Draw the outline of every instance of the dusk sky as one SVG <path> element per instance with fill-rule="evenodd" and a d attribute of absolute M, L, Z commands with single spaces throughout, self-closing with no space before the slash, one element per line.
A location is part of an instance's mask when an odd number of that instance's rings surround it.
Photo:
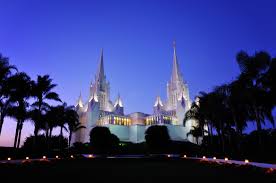
<path fill-rule="evenodd" d="M 201 91 L 209 91 L 215 86 L 233 80 L 239 73 L 239 68 L 235 61 L 235 56 L 238 51 L 244 50 L 251 54 L 256 51 L 265 50 L 276 58 L 276 0 L 258 0 L 215 1 L 197 0 L 193 1 L 183 0 L 147 0 L 131 1 L 77 0 L 73 1 L 65 0 L 0 0 L 0 53 L 10 58 L 10 63 L 16 65 L 20 71 L 26 72 L 34 79 L 39 75 L 49 74 L 58 85 L 56 89 L 63 101 L 71 105 L 75 104 L 81 91 L 84 101 L 88 98 L 90 83 L 96 72 L 101 48 L 104 48 L 104 60 L 105 72 L 111 86 L 111 98 L 113 102 L 119 91 L 122 98 L 126 114 L 137 111 L 151 113 L 156 96 L 160 95 L 162 100 L 166 100 L 166 83 L 170 79 L 173 53 L 172 42 L 176 40 L 177 55 L 183 77 L 187 81 L 192 99 Z M 0 146 L 11 146 L 14 138 L 16 121 L 6 118 L 0 140 Z M 33 125 L 29 122 L 25 122 L 23 129 L 22 143 L 26 136 L 33 134 Z"/>

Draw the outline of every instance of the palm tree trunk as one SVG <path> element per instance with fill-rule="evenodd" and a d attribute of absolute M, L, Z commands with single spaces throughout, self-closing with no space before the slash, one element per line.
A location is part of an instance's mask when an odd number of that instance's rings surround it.
<path fill-rule="evenodd" d="M 63 128 L 61 125 L 60 130 L 59 143 L 60 149 L 60 153 L 62 150 L 62 143 L 61 143 L 63 135 Z"/>
<path fill-rule="evenodd" d="M 258 139 L 259 143 L 259 147 L 261 147 L 262 143 L 262 137 L 261 132 L 262 130 L 261 121 L 258 114 L 257 113 L 257 117 L 256 121 L 257 125 L 258 137 L 259 141 Z M 260 151 L 262 148 L 259 148 Z"/>
<path fill-rule="evenodd" d="M 209 143 L 212 145 L 213 143 L 213 139 L 212 141 L 213 137 L 212 132 L 211 133 L 212 129 L 211 124 L 207 124 L 208 129 L 208 133 L 210 141 Z"/>
<path fill-rule="evenodd" d="M 35 126 L 34 132 L 33 145 L 33 149 L 35 149 L 36 145 L 36 141 L 38 134 L 38 129 L 36 125 Z"/>
<path fill-rule="evenodd" d="M 225 150 L 224 145 L 224 140 L 223 136 L 221 132 L 221 130 L 217 130 L 219 138 L 221 142 L 222 152 L 224 153 Z"/>
<path fill-rule="evenodd" d="M 241 152 L 241 143 L 242 131 L 239 127 L 238 123 L 235 119 L 235 123 L 237 135 L 237 150 L 238 152 L 236 153 L 240 154 Z"/>
<path fill-rule="evenodd" d="M 21 135 L 22 129 L 23 127 L 23 123 L 20 124 L 20 125 L 18 138 L 17 147 L 18 149 L 20 147 Z"/>
<path fill-rule="evenodd" d="M 18 137 L 19 127 L 19 123 L 20 123 L 18 120 L 16 127 L 16 131 L 14 141 L 14 148 L 18 147 L 17 146 Z"/>
<path fill-rule="evenodd" d="M 49 137 L 51 140 L 52 136 L 52 132 L 53 128 L 50 128 Z"/>
<path fill-rule="evenodd" d="M 48 138 L 47 142 L 47 146 L 49 147 L 47 147 L 49 151 L 51 148 L 51 144 L 52 132 L 53 128 L 50 128 L 46 131 L 50 131 L 48 132 L 49 134 L 47 140 Z"/>
<path fill-rule="evenodd" d="M 63 136 L 63 127 L 61 125 L 60 130 L 60 136 Z"/>
<path fill-rule="evenodd" d="M 68 140 L 69 140 L 68 145 L 68 150 L 70 148 L 71 144 L 72 132 L 70 130 Z"/>
<path fill-rule="evenodd" d="M 1 135 L 3 123 L 4 123 L 4 115 L 0 114 L 0 135 Z"/>

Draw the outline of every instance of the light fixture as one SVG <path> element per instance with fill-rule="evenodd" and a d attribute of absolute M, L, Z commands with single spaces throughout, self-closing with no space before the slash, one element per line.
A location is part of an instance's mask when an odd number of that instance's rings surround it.
<path fill-rule="evenodd" d="M 11 159 L 9 156 L 7 160 L 10 161 Z"/>
<path fill-rule="evenodd" d="M 69 157 L 74 158 L 74 156 L 72 155 Z"/>
<path fill-rule="evenodd" d="M 43 156 L 43 159 L 46 159 L 46 156 Z"/>
<path fill-rule="evenodd" d="M 167 157 L 171 157 L 171 155 L 167 155 Z"/>
<path fill-rule="evenodd" d="M 216 157 L 213 157 L 214 160 L 216 160 Z"/>
<path fill-rule="evenodd" d="M 29 157 L 26 157 L 26 160 L 29 160 Z"/>
<path fill-rule="evenodd" d="M 185 155 L 182 157 L 186 158 L 188 156 Z"/>
<path fill-rule="evenodd" d="M 58 157 L 60 156 L 56 156 L 56 159 L 60 158 Z"/>
<path fill-rule="evenodd" d="M 204 159 L 206 159 L 206 156 L 201 157 Z"/>
<path fill-rule="evenodd" d="M 94 156 L 90 154 L 88 157 L 91 158 Z"/>
<path fill-rule="evenodd" d="M 226 156 L 224 160 L 227 161 L 228 161 L 228 158 Z"/>
<path fill-rule="evenodd" d="M 246 160 L 244 161 L 246 164 L 250 162 L 249 161 L 248 159 L 244 159 Z"/>

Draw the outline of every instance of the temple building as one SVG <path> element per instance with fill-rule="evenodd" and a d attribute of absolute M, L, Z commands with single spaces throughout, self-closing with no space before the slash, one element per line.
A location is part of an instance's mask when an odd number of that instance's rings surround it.
<path fill-rule="evenodd" d="M 101 52 L 98 69 L 94 79 L 91 83 L 90 88 L 90 94 L 88 100 L 84 103 L 80 94 L 80 96 L 75 107 L 79 115 L 81 124 L 86 127 L 81 129 L 74 133 L 72 143 L 76 142 L 80 142 L 84 143 L 89 142 L 89 136 L 91 129 L 97 126 L 105 126 L 122 141 L 137 143 L 145 141 L 145 132 L 148 127 L 152 125 L 163 125 L 167 126 L 169 134 L 172 140 L 181 141 L 189 140 L 193 142 L 193 139 L 188 139 L 187 134 L 190 130 L 194 122 L 190 121 L 183 127 L 183 121 L 185 113 L 191 106 L 191 101 L 189 95 L 189 91 L 187 83 L 184 80 L 179 67 L 176 51 L 175 43 L 174 42 L 173 51 L 173 58 L 171 78 L 167 84 L 167 100 L 163 102 L 159 95 L 153 103 L 153 113 L 149 114 L 138 112 L 127 114 L 124 113 L 124 109 L 123 100 L 119 94 L 117 98 L 113 103 L 110 99 L 110 84 L 107 80 L 104 70 L 104 64 L 103 49 Z"/>

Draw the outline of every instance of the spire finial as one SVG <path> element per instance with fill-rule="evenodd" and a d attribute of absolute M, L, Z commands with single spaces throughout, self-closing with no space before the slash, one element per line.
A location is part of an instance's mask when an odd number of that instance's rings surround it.
<path fill-rule="evenodd" d="M 82 108 L 83 106 L 82 98 L 81 93 L 81 91 L 76 105 L 77 106 L 78 106 Z"/>
<path fill-rule="evenodd" d="M 173 47 L 175 50 L 176 46 L 176 41 L 174 39 L 173 43 Z"/>
<path fill-rule="evenodd" d="M 118 94 L 118 96 L 114 104 L 114 108 L 116 105 L 119 105 L 119 107 L 123 107 L 123 105 L 120 95 L 119 91 Z"/>
<path fill-rule="evenodd" d="M 100 83 L 104 78 L 104 70 L 103 55 L 103 48 L 101 48 L 101 53 L 99 63 L 97 74 L 96 77 L 96 81 L 97 79 Z"/>
<path fill-rule="evenodd" d="M 156 97 L 156 100 L 154 106 L 155 107 L 159 106 L 157 105 L 163 106 L 162 100 L 161 99 L 159 95 Z"/>

